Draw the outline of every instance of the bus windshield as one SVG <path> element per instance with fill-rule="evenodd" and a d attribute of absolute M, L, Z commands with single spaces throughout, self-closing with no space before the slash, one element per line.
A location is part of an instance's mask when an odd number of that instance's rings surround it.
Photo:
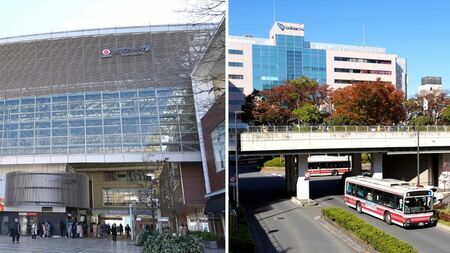
<path fill-rule="evenodd" d="M 404 208 L 405 206 L 404 213 L 406 214 L 410 214 L 417 213 L 428 212 L 432 210 L 432 197 L 430 196 L 422 196 L 418 197 L 409 197 L 405 198 L 405 203 Z"/>

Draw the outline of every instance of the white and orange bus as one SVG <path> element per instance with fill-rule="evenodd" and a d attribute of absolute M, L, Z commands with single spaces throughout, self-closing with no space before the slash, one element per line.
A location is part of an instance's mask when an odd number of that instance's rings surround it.
<path fill-rule="evenodd" d="M 363 212 L 384 220 L 388 224 L 395 224 L 406 227 L 415 225 L 419 226 L 430 225 L 436 225 L 437 220 L 434 216 L 433 207 L 433 192 L 427 189 L 410 186 L 409 182 L 393 179 L 377 179 L 369 177 L 359 176 L 346 178 L 345 185 L 345 203 L 349 206 L 355 208 L 359 214 Z"/>
<path fill-rule="evenodd" d="M 349 156 L 336 156 L 318 155 L 313 156 L 308 156 L 308 171 L 311 176 L 327 175 L 331 175 L 336 176 L 344 173 L 350 170 L 350 160 Z"/>

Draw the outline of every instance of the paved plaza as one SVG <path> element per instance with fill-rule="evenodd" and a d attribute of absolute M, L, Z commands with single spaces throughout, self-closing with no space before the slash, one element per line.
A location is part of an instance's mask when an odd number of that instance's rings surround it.
<path fill-rule="evenodd" d="M 60 238 L 53 237 L 51 238 L 38 238 L 32 241 L 31 237 L 25 236 L 21 237 L 19 243 L 12 243 L 10 236 L 0 236 L 0 253 L 6 252 L 17 253 L 79 253 L 77 252 L 87 253 L 141 253 L 142 247 L 135 246 L 132 241 L 120 241 L 114 242 L 110 240 L 100 239 L 82 239 Z"/>
<path fill-rule="evenodd" d="M 142 247 L 136 246 L 131 240 L 121 240 L 114 242 L 109 239 L 90 239 L 92 238 L 76 239 L 55 237 L 47 238 L 42 238 L 38 237 L 36 240 L 32 240 L 31 237 L 25 236 L 21 237 L 19 243 L 12 243 L 10 236 L 0 236 L 0 253 L 6 252 L 13 253 L 142 253 Z M 224 249 L 205 249 L 205 253 L 225 253 Z"/>

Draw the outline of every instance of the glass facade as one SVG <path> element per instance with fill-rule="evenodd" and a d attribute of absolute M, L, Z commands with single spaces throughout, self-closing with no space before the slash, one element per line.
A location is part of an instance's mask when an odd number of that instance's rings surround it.
<path fill-rule="evenodd" d="M 149 152 L 198 152 L 199 148 L 193 97 L 191 88 L 174 88 L 156 88 L 134 89 L 115 91 L 91 92 L 51 95 L 47 96 L 0 100 L 0 121 L 1 155 L 26 155 L 57 154 L 61 155 L 74 154 L 136 153 Z"/>
<path fill-rule="evenodd" d="M 272 88 L 281 84 L 285 81 L 295 79 L 304 76 L 312 78 L 322 84 L 326 82 L 326 50 L 314 49 L 309 48 L 309 43 L 304 41 L 304 37 L 298 36 L 276 35 L 275 39 L 276 45 L 252 45 L 253 79 L 253 84 L 254 88 L 259 90 Z"/>
<path fill-rule="evenodd" d="M 148 201 L 148 189 L 141 189 L 137 188 L 135 189 L 103 189 L 103 203 L 104 207 L 108 207 L 112 206 L 119 207 L 127 207 L 130 203 L 138 206 L 145 206 Z"/>

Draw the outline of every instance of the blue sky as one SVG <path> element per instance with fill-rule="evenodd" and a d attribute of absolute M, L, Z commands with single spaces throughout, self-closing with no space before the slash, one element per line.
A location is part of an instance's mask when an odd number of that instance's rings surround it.
<path fill-rule="evenodd" d="M 127 26 L 184 23 L 191 21 L 189 16 L 179 11 L 189 7 L 198 0 L 126 0 L 127 1 L 119 0 L 0 0 L 0 37 L 5 37 L 30 34 L 62 31 L 95 28 Z"/>
<path fill-rule="evenodd" d="M 295 22 L 305 24 L 305 39 L 309 41 L 357 45 L 362 45 L 362 27 L 365 26 L 365 45 L 386 48 L 388 53 L 392 53 L 408 59 L 408 97 L 416 94 L 421 77 L 429 75 L 434 76 L 442 76 L 444 89 L 450 89 L 450 1 L 446 0 L 423 1 L 415 0 L 404 1 L 382 0 L 375 1 L 351 0 L 277 0 L 275 6 L 276 21 Z M 274 19 L 273 0 L 229 0 L 229 35 L 250 35 L 267 38 Z"/>

